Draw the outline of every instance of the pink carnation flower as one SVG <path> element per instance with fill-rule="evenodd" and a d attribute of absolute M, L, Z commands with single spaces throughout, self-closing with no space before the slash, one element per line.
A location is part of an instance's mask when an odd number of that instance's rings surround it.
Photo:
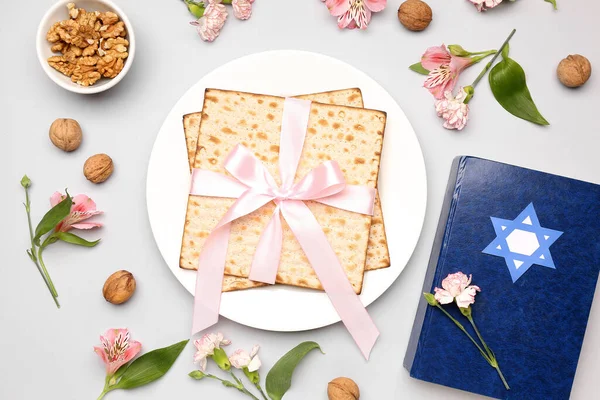
<path fill-rule="evenodd" d="M 126 329 L 108 329 L 104 335 L 100 336 L 102 347 L 94 347 L 94 351 L 100 356 L 106 365 L 107 375 L 113 375 L 119 368 L 133 359 L 141 350 L 141 343 L 136 341 L 130 340 L 130 332 Z"/>
<path fill-rule="evenodd" d="M 435 287 L 435 299 L 442 304 L 449 304 L 456 300 L 458 307 L 463 308 L 468 308 L 470 304 L 474 304 L 476 292 L 480 291 L 479 287 L 474 285 L 470 285 L 472 279 L 472 275 L 467 276 L 461 272 L 458 272 L 453 274 L 449 274 L 442 282 L 443 289 Z"/>
<path fill-rule="evenodd" d="M 372 12 L 378 12 L 383 10 L 386 6 L 388 0 L 324 0 L 332 16 L 338 17 L 338 27 L 352 29 L 358 28 L 362 30 L 366 29 L 371 19 Z"/>
<path fill-rule="evenodd" d="M 226 346 L 231 344 L 231 341 L 224 338 L 222 333 L 209 333 L 211 334 L 206 334 L 200 339 L 194 341 L 194 344 L 197 349 L 197 351 L 194 356 L 194 362 L 199 364 L 200 370 L 205 371 L 207 364 L 207 359 L 214 354 L 215 349 L 218 349 L 222 346 Z"/>
<path fill-rule="evenodd" d="M 191 25 L 196 26 L 197 31 L 202 40 L 210 42 L 214 41 L 219 35 L 228 15 L 226 8 L 221 2 L 223 0 L 205 0 L 206 7 L 203 16 L 199 19 L 190 23 Z"/>
<path fill-rule="evenodd" d="M 473 3 L 479 12 L 485 11 L 487 9 L 493 8 L 500 4 L 503 0 L 468 0 L 472 3 Z"/>
<path fill-rule="evenodd" d="M 96 210 L 96 203 L 86 195 L 80 194 L 72 198 L 73 204 L 72 203 L 70 214 L 57 225 L 55 229 L 57 231 L 66 232 L 73 228 L 76 229 L 91 229 L 95 227 L 101 227 L 102 223 L 90 222 L 81 222 L 104 212 Z M 50 203 L 53 208 L 55 206 L 67 197 L 59 192 L 55 192 L 50 199 Z"/>
<path fill-rule="evenodd" d="M 468 94 L 461 87 L 458 94 L 455 98 L 451 91 L 446 91 L 444 99 L 440 100 L 436 100 L 435 106 L 438 116 L 444 119 L 443 128 L 450 129 L 462 130 L 467 124 L 469 113 L 469 105 L 464 102 Z"/>
<path fill-rule="evenodd" d="M 255 0 L 232 0 L 232 4 L 234 15 L 237 18 L 241 20 L 246 20 L 250 18 L 252 14 L 252 4 Z"/>
<path fill-rule="evenodd" d="M 472 59 L 468 57 L 462 57 L 454 56 L 447 50 L 446 46 L 442 44 L 441 46 L 436 46 L 428 48 L 421 58 L 421 63 L 424 68 L 430 71 L 425 81 L 423 86 L 429 90 L 433 94 L 436 99 L 443 99 L 445 91 L 452 91 L 454 88 L 461 72 L 473 63 Z"/>
<path fill-rule="evenodd" d="M 249 355 L 245 350 L 240 349 L 235 351 L 229 358 L 231 365 L 238 369 L 248 368 L 248 371 L 251 372 L 257 371 L 261 366 L 261 361 L 257 354 L 260 347 L 256 344 Z"/>

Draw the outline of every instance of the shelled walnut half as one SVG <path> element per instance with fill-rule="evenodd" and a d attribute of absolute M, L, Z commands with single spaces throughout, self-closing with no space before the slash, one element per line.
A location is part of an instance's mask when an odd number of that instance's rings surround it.
<path fill-rule="evenodd" d="M 69 12 L 69 19 L 55 23 L 48 32 L 46 38 L 52 44 L 51 51 L 62 54 L 48 58 L 48 64 L 58 71 L 71 78 L 73 82 L 83 86 L 91 86 L 101 78 L 114 78 L 123 70 L 125 60 L 128 56 L 129 41 L 125 39 L 127 31 L 123 21 L 114 12 L 89 12 L 82 8 L 76 8 L 74 3 L 69 3 L 67 7 Z"/>

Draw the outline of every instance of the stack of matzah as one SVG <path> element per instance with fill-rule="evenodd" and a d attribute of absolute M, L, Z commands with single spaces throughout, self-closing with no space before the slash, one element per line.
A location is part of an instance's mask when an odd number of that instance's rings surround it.
<path fill-rule="evenodd" d="M 183 121 L 190 168 L 201 168 L 223 173 L 222 163 L 234 146 L 240 143 L 253 151 L 279 183 L 278 163 L 280 130 L 284 99 L 280 97 L 211 89 L 206 89 L 202 112 L 185 115 Z M 297 97 L 313 101 L 304 148 L 296 176 L 296 182 L 312 169 L 327 160 L 337 160 L 349 184 L 376 186 L 386 116 L 383 112 L 363 109 L 362 95 L 359 89 L 346 89 Z M 361 293 L 364 271 L 387 268 L 390 264 L 381 206 L 377 196 L 373 217 L 338 209 L 310 201 L 306 202 L 320 224 L 356 292 Z M 222 291 L 241 290 L 265 285 L 247 278 L 258 240 L 274 209 L 272 203 L 232 223 Z M 180 260 L 180 268 L 195 269 L 206 238 L 235 200 L 200 196 L 189 196 Z M 322 289 L 317 277 L 287 224 L 283 220 L 284 234 L 281 258 L 276 283 Z"/>

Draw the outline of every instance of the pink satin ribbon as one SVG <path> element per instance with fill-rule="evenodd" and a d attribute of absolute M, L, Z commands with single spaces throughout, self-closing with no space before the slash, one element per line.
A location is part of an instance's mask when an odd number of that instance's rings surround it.
<path fill-rule="evenodd" d="M 196 285 L 192 335 L 215 324 L 218 320 L 223 276 L 227 253 L 231 222 L 258 209 L 272 201 L 276 204 L 274 214 L 261 235 L 254 256 L 249 277 L 251 280 L 274 284 L 279 265 L 283 236 L 280 214 L 284 217 L 303 250 L 338 314 L 354 339 L 366 359 L 379 336 L 379 332 L 349 282 L 346 274 L 321 227 L 304 201 L 311 200 L 342 209 L 358 213 L 372 215 L 375 195 L 375 189 L 364 186 L 346 185 L 343 174 L 336 161 L 328 161 L 313 169 L 303 179 L 293 184 L 304 143 L 311 105 L 310 101 L 287 98 L 284 104 L 280 142 L 279 168 L 282 185 L 278 186 L 266 168 L 247 148 L 238 144 L 230 153 L 224 163 L 224 168 L 231 176 L 200 169 L 193 169 L 190 195 L 233 198 L 237 199 L 207 238 L 200 256 Z"/>

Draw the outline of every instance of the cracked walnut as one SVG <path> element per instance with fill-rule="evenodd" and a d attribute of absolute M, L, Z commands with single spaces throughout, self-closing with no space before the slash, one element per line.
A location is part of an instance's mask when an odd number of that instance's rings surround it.
<path fill-rule="evenodd" d="M 51 57 L 47 60 L 49 65 L 58 71 L 71 78 L 73 82 L 83 86 L 90 86 L 97 82 L 101 77 L 114 78 L 121 72 L 128 54 L 129 41 L 125 39 L 127 33 L 124 22 L 114 12 L 88 12 L 84 9 L 75 7 L 75 3 L 69 3 L 67 7 L 70 19 L 55 23 L 48 32 L 46 38 L 52 44 L 51 51 L 63 54 Z"/>

